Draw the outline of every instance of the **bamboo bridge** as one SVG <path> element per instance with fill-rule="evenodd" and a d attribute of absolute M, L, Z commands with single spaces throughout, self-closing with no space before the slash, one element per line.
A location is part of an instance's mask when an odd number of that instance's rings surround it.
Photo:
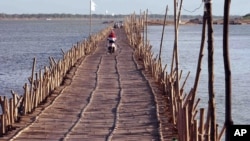
<path fill-rule="evenodd" d="M 161 105 L 161 99 L 157 97 L 158 90 L 156 85 L 148 80 L 153 78 L 145 76 L 142 71 L 143 68 L 137 63 L 133 55 L 133 50 L 128 43 L 124 29 L 116 29 L 116 33 L 118 37 L 117 43 L 118 49 L 115 54 L 107 54 L 106 47 L 106 43 L 105 39 L 97 43 L 97 47 L 93 53 L 81 59 L 77 63 L 77 67 L 71 70 L 71 78 L 66 79 L 67 84 L 56 89 L 47 100 L 46 104 L 39 106 L 29 115 L 23 116 L 19 123 L 12 125 L 17 129 L 10 132 L 15 132 L 3 137 L 2 139 L 31 141 L 40 140 L 97 140 L 131 140 L 156 141 L 161 140 L 164 136 L 170 140 L 176 136 L 173 131 L 174 126 L 167 122 L 167 117 L 160 116 L 159 109 Z M 164 121 L 168 124 L 167 128 L 169 128 L 168 134 L 163 136 L 163 125 L 160 123 Z"/>
<path fill-rule="evenodd" d="M 118 47 L 117 51 L 113 54 L 107 54 L 106 47 L 106 38 L 110 30 L 110 26 L 99 33 L 91 36 L 87 39 L 74 45 L 69 51 L 63 53 L 63 59 L 56 61 L 51 57 L 50 60 L 50 66 L 38 71 L 35 70 L 36 62 L 35 58 L 31 76 L 29 79 L 30 84 L 24 84 L 24 95 L 19 95 L 12 91 L 12 98 L 0 97 L 0 104 L 2 112 L 0 116 L 0 140 L 25 141 L 39 141 L 43 140 L 54 141 L 62 141 L 67 140 L 78 141 L 112 141 L 136 141 L 140 140 L 145 141 L 203 141 L 208 139 L 212 133 L 210 132 L 209 115 L 205 119 L 205 108 L 196 109 L 199 101 L 195 99 L 194 92 L 185 93 L 183 89 L 188 76 L 180 87 L 181 72 L 173 68 L 169 74 L 161 63 L 161 59 L 154 58 L 151 47 L 144 34 L 146 28 L 144 18 L 141 17 L 137 20 L 135 15 L 127 19 L 123 28 L 114 29 L 118 39 L 116 43 Z M 216 136 L 217 140 L 221 140 L 223 134 L 225 130 L 225 126 L 220 130 L 213 132 Z"/>

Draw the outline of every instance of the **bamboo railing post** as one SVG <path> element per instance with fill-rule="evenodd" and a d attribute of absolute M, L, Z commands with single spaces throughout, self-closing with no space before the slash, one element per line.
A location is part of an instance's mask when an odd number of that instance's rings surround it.
<path fill-rule="evenodd" d="M 145 35 L 146 47 L 148 44 L 147 45 L 148 37 L 148 8 L 146 11 L 146 28 Z"/>
<path fill-rule="evenodd" d="M 193 130 L 194 136 L 193 134 L 192 138 L 194 141 L 199 141 L 198 138 L 199 133 L 198 128 L 198 124 L 197 120 L 194 120 L 194 132 Z"/>
<path fill-rule="evenodd" d="M 17 108 L 18 101 L 17 100 L 17 96 L 13 90 L 11 90 L 12 95 L 13 99 L 13 115 L 14 121 L 17 121 L 18 111 L 18 106 Z"/>
<path fill-rule="evenodd" d="M 178 101 L 181 101 L 180 96 L 179 81 L 179 66 L 178 51 L 178 28 L 177 17 L 176 12 L 177 14 L 177 2 L 178 1 L 174 0 L 174 21 L 175 25 L 174 23 L 175 31 L 174 46 L 175 66 L 175 70 L 177 74 L 176 77 L 176 82 L 175 91 L 178 98 Z M 182 108 L 182 105 L 181 106 Z"/>
<path fill-rule="evenodd" d="M 211 124 L 210 133 L 211 134 L 210 137 L 211 141 L 215 141 L 216 139 L 216 133 L 215 135 L 216 127 L 216 123 L 215 106 L 215 101 L 214 84 L 214 59 L 213 54 L 214 56 L 213 36 L 213 26 L 212 9 L 212 0 L 206 0 L 205 3 L 206 9 L 208 14 L 207 18 L 208 17 L 207 21 L 208 27 L 208 83 L 209 99 L 209 103 L 210 111 L 209 116 L 211 116 L 211 121 L 210 119 Z"/>
<path fill-rule="evenodd" d="M 13 98 L 10 98 L 9 101 L 9 109 L 10 121 L 10 125 L 9 125 L 11 129 L 10 130 L 12 129 L 12 123 L 13 125 L 15 121 L 14 120 L 14 105 Z"/>
<path fill-rule="evenodd" d="M 221 141 L 222 136 L 224 133 L 226 129 L 226 125 L 224 123 L 223 129 L 222 127 L 221 131 L 218 136 L 218 141 Z"/>
<path fill-rule="evenodd" d="M 225 122 L 226 130 L 225 139 L 226 141 L 230 141 L 230 133 L 231 135 L 229 128 L 232 124 L 233 126 L 233 122 L 231 114 L 231 105 L 232 85 L 231 87 L 232 83 L 230 62 L 229 49 L 228 40 L 229 40 L 228 36 L 229 26 L 229 20 L 230 2 L 232 1 L 228 0 L 225 0 L 224 9 L 224 14 L 223 31 L 223 57 L 224 61 L 225 79 L 225 117 Z"/>
<path fill-rule="evenodd" d="M 29 111 L 30 113 L 33 108 L 33 104 L 31 104 L 35 101 L 34 86 L 34 77 L 36 62 L 36 58 L 33 58 L 33 63 L 32 72 L 30 80 L 30 90 L 29 94 L 30 98 L 30 109 Z"/>
<path fill-rule="evenodd" d="M 206 33 L 207 17 L 207 13 L 205 9 L 204 8 L 203 21 L 202 32 L 201 36 L 201 40 L 200 49 L 198 61 L 197 65 L 196 72 L 195 80 L 193 88 L 193 95 L 191 99 L 192 111 L 194 107 L 194 101 L 195 99 L 198 86 L 198 84 L 200 76 L 201 70 L 202 58 L 204 55 L 204 49 L 205 37 Z"/>
<path fill-rule="evenodd" d="M 182 108 L 181 113 L 181 117 L 182 125 L 181 123 L 180 127 L 183 131 L 183 141 L 189 141 L 189 131 L 188 127 L 189 129 L 188 120 L 188 106 L 186 106 Z"/>
<path fill-rule="evenodd" d="M 9 107 L 8 100 L 4 95 L 4 109 L 3 113 L 5 114 L 5 126 L 6 130 L 5 128 L 6 132 L 9 130 L 8 126 L 9 128 L 10 122 L 10 118 Z"/>
<path fill-rule="evenodd" d="M 5 126 L 6 126 L 5 123 L 5 114 L 2 114 L 1 117 L 1 126 L 0 135 L 2 136 L 6 133 Z"/>
<path fill-rule="evenodd" d="M 35 109 L 38 105 L 39 94 L 38 87 L 38 82 L 39 84 L 38 80 L 39 82 L 38 75 L 36 72 L 35 75 L 36 80 L 34 82 L 34 91 L 33 96 L 34 94 L 34 99 L 33 106 L 34 104 L 33 109 Z"/>
<path fill-rule="evenodd" d="M 22 114 L 26 115 L 27 114 L 29 110 L 28 109 L 29 105 L 28 107 L 28 96 L 29 98 L 28 93 L 28 85 L 29 84 L 25 83 L 24 90 L 25 91 L 24 94 L 24 103 L 23 101 L 24 106 L 23 104 L 24 109 L 24 113 Z"/>
<path fill-rule="evenodd" d="M 44 87 L 43 82 L 44 84 L 43 80 L 44 82 L 42 71 L 42 69 L 40 69 L 39 72 L 39 89 L 38 90 L 40 94 L 39 101 L 39 103 L 42 103 L 43 101 L 43 97 L 44 99 L 43 94 L 44 96 L 43 91 L 43 85 Z"/>
<path fill-rule="evenodd" d="M 4 98 L 3 100 L 2 96 L 0 96 L 0 103 L 2 112 L 1 117 L 1 123 L 0 134 L 2 137 L 5 133 L 5 125 L 6 127 L 5 120 L 5 112 L 4 114 L 5 109 L 3 108 L 5 108 L 4 103 Z"/>
<path fill-rule="evenodd" d="M 199 141 L 204 141 L 204 108 L 201 108 L 200 111 L 200 119 L 199 132 Z"/>

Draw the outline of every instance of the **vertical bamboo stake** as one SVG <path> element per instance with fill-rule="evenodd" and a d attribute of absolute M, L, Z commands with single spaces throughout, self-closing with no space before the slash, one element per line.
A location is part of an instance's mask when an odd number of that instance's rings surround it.
<path fill-rule="evenodd" d="M 167 4 L 164 18 L 164 20 L 162 32 L 161 42 L 160 45 L 159 58 L 158 58 L 160 61 L 161 63 L 161 58 L 162 46 L 164 34 L 166 22 L 167 13 L 168 9 L 168 5 Z"/>
<path fill-rule="evenodd" d="M 148 8 L 146 11 L 146 34 L 145 32 L 146 36 L 145 34 L 146 38 L 145 36 L 146 46 L 149 44 L 147 44 L 148 40 L 147 33 L 148 35 L 147 31 L 148 33 Z"/>
<path fill-rule="evenodd" d="M 175 30 L 175 34 L 177 30 L 178 31 L 180 19 L 181 11 L 182 3 L 183 1 L 181 0 L 180 5 L 178 12 L 178 16 L 177 13 L 178 4 L 176 3 L 179 3 L 175 0 L 174 1 L 174 16 Z M 178 56 L 174 56 L 177 55 L 178 55 L 178 52 L 175 47 L 176 46 L 178 45 L 176 43 L 179 41 L 177 40 L 178 41 L 174 43 L 174 48 L 172 56 L 171 72 L 170 74 L 172 75 L 173 68 L 174 64 L 175 61 L 177 65 L 178 63 Z M 178 32 L 177 35 L 178 37 Z M 177 57 L 177 61 L 176 59 Z M 176 53 L 177 51 L 177 54 Z"/>
<path fill-rule="evenodd" d="M 17 117 L 18 113 L 17 104 L 18 103 L 17 100 L 17 96 L 13 90 L 11 90 L 12 95 L 13 99 L 13 103 L 14 103 L 13 107 L 14 105 L 13 110 L 14 121 L 17 121 Z"/>
<path fill-rule="evenodd" d="M 210 111 L 209 116 L 211 116 L 211 121 L 210 119 L 211 124 L 210 133 L 210 139 L 211 141 L 215 141 L 216 139 L 216 133 L 215 135 L 216 129 L 216 123 L 215 106 L 215 101 L 214 84 L 214 59 L 213 54 L 214 56 L 213 36 L 213 26 L 212 9 L 212 0 L 206 0 L 205 3 L 206 8 L 208 15 L 207 23 L 208 25 L 208 78 L 209 96 L 209 106 Z"/>
<path fill-rule="evenodd" d="M 143 49 L 145 46 L 145 22 L 146 16 L 145 18 L 146 15 L 144 10 L 143 23 L 144 23 L 143 26 Z"/>
<path fill-rule="evenodd" d="M 205 40 L 207 20 L 207 13 L 205 9 L 205 8 L 204 6 L 203 21 L 202 31 L 201 38 L 200 50 L 199 55 L 198 62 L 196 70 L 195 83 L 194 81 L 193 92 L 191 99 L 191 107 L 189 111 L 191 113 L 195 110 L 195 106 L 194 103 L 195 99 L 198 86 L 199 79 L 200 77 L 200 73 L 202 68 L 201 67 L 202 62 L 202 58 L 204 55 L 204 48 Z"/>
<path fill-rule="evenodd" d="M 186 116 L 182 118 L 186 121 L 184 121 L 185 125 L 184 124 L 185 128 L 185 133 L 186 137 L 185 140 L 188 141 L 190 140 L 190 134 L 189 136 L 190 130 L 190 126 L 188 121 L 190 120 L 188 114 L 188 105 L 182 108 L 184 109 L 183 114 L 184 115 Z"/>
<path fill-rule="evenodd" d="M 25 91 L 24 96 L 24 100 L 23 104 L 25 105 L 23 105 L 24 109 L 24 115 L 26 115 L 27 114 L 29 110 L 28 109 L 29 105 L 28 107 L 29 99 L 28 92 L 29 94 L 28 89 L 28 85 L 26 82 L 24 88 Z"/>
<path fill-rule="evenodd" d="M 177 18 L 176 12 L 177 14 L 177 4 L 176 0 L 174 0 L 174 15 L 175 31 L 175 35 L 174 46 L 175 62 L 177 64 L 175 64 L 177 76 L 176 74 L 176 85 L 175 89 L 176 95 L 178 98 L 178 100 L 176 101 L 180 102 L 179 105 L 180 103 L 179 107 L 182 107 L 183 106 L 181 100 L 180 94 L 179 83 L 179 69 L 178 65 L 179 67 L 178 51 L 178 25 L 176 17 Z"/>
<path fill-rule="evenodd" d="M 180 18 L 181 13 L 181 9 L 183 1 L 184 0 L 181 0 L 180 3 L 179 10 L 178 11 L 177 24 L 178 29 L 179 28 Z"/>
<path fill-rule="evenodd" d="M 199 141 L 203 141 L 204 139 L 204 108 L 201 108 L 200 111 L 200 119 L 199 132 Z"/>
<path fill-rule="evenodd" d="M 207 13 L 205 9 L 204 10 L 203 19 L 203 23 L 202 32 L 201 39 L 200 50 L 199 55 L 198 62 L 196 70 L 196 75 L 194 84 L 193 89 L 193 95 L 191 101 L 192 106 L 192 110 L 194 110 L 194 102 L 196 95 L 198 84 L 201 70 L 202 58 L 204 56 L 203 49 L 204 51 L 205 37 L 206 33 L 207 17 L 206 18 L 207 14 Z"/>
<path fill-rule="evenodd" d="M 43 85 L 44 81 L 43 83 L 44 78 L 43 80 L 42 70 L 40 70 L 39 73 L 39 80 L 40 78 L 39 84 L 39 88 L 40 98 L 39 103 L 40 103 L 44 100 L 43 93 Z"/>
<path fill-rule="evenodd" d="M 194 132 L 193 130 L 194 134 L 193 136 L 192 136 L 194 141 L 198 141 L 198 124 L 197 120 L 194 120 Z M 192 131 L 191 130 L 191 132 L 192 132 Z"/>
<path fill-rule="evenodd" d="M 229 128 L 232 124 L 233 126 L 233 122 L 231 114 L 231 88 L 232 90 L 231 85 L 232 82 L 231 77 L 231 73 L 230 60 L 228 42 L 228 38 L 229 24 L 228 26 L 229 20 L 229 16 L 230 6 L 231 0 L 225 0 L 224 9 L 224 14 L 223 31 L 223 55 L 224 61 L 225 79 L 225 95 L 226 99 L 225 104 L 226 102 L 225 109 L 225 115 L 226 113 L 225 120 L 226 132 L 225 137 L 226 141 L 230 141 L 230 133 L 231 135 Z"/>
<path fill-rule="evenodd" d="M 4 98 L 3 100 L 2 96 L 0 96 L 0 101 L 2 113 L 0 116 L 1 116 L 1 125 L 0 123 L 1 127 L 0 132 L 1 137 L 4 133 L 5 135 L 5 125 L 6 127 L 5 118 L 4 108 L 5 110 L 4 102 Z"/>
<path fill-rule="evenodd" d="M 34 89 L 33 96 L 34 94 L 34 99 L 32 105 L 33 103 L 33 109 L 37 107 L 38 103 L 38 101 L 37 100 L 39 95 L 38 91 L 37 87 L 38 89 L 38 84 L 37 86 L 38 82 L 38 76 L 36 72 L 35 74 L 35 78 L 34 85 Z"/>
<path fill-rule="evenodd" d="M 210 132 L 211 128 L 211 118 L 210 111 L 211 113 L 210 108 L 211 107 L 208 107 L 207 112 L 207 116 L 205 126 L 205 134 L 210 135 L 210 134 L 211 130 Z M 205 139 L 207 139 L 204 141 L 209 141 L 210 139 L 208 135 Z"/>
<path fill-rule="evenodd" d="M 10 117 L 9 113 L 10 115 L 9 110 L 8 97 L 7 99 L 4 95 L 4 109 L 3 113 L 5 113 L 5 119 L 6 127 L 7 127 L 10 125 Z M 6 132 L 8 129 L 9 128 L 7 128 Z"/>
<path fill-rule="evenodd" d="M 225 125 L 226 127 L 225 123 L 223 127 L 221 130 L 221 131 L 218 136 L 218 140 L 220 141 L 222 137 L 222 136 L 224 133 L 226 129 Z M 229 138 L 228 137 L 228 139 L 229 139 Z"/>
<path fill-rule="evenodd" d="M 173 123 L 176 124 L 177 123 L 176 118 L 176 110 L 175 105 L 176 107 L 175 103 L 176 105 L 174 95 L 174 89 L 173 82 L 170 82 L 170 95 L 171 101 L 172 109 Z M 170 78 L 170 81 L 173 81 L 171 79 L 173 78 Z"/>
<path fill-rule="evenodd" d="M 1 119 L 1 124 L 0 135 L 3 136 L 1 135 L 5 134 L 5 114 L 1 114 L 3 115 L 0 115 Z"/>
<path fill-rule="evenodd" d="M 31 104 L 32 102 L 31 109 L 33 109 L 33 105 L 32 107 L 34 100 L 35 102 L 35 97 L 33 91 L 34 87 L 33 89 L 34 83 L 34 75 L 36 63 L 36 58 L 33 58 L 33 62 L 32 73 L 30 83 L 31 84 L 30 91 L 30 96 L 31 100 L 30 98 L 31 102 L 30 100 Z"/>
<path fill-rule="evenodd" d="M 91 40 L 92 28 L 92 0 L 90 0 L 90 22 L 89 35 L 89 36 Z"/>
<path fill-rule="evenodd" d="M 10 126 L 12 126 L 12 125 L 15 121 L 14 120 L 14 105 L 13 98 L 10 98 L 9 101 L 9 108 L 10 122 Z M 11 128 L 12 128 L 13 127 L 11 127 Z"/>

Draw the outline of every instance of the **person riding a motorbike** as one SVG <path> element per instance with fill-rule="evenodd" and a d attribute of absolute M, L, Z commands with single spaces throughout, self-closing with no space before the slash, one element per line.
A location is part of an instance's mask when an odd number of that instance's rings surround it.
<path fill-rule="evenodd" d="M 116 40 L 116 36 L 114 30 L 112 29 L 108 37 L 109 44 L 110 43 L 114 43 Z"/>
<path fill-rule="evenodd" d="M 108 43 L 107 47 L 109 48 L 107 48 L 109 53 L 114 53 L 116 49 L 115 40 L 116 42 L 116 36 L 114 30 L 112 29 L 109 35 L 107 41 L 108 39 Z"/>

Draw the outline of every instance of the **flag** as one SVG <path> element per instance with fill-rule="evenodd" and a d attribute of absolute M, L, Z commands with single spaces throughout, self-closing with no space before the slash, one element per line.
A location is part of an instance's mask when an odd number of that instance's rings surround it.
<path fill-rule="evenodd" d="M 90 5 L 91 3 L 91 11 L 95 11 L 96 4 L 92 1 L 94 0 L 91 0 Z"/>

